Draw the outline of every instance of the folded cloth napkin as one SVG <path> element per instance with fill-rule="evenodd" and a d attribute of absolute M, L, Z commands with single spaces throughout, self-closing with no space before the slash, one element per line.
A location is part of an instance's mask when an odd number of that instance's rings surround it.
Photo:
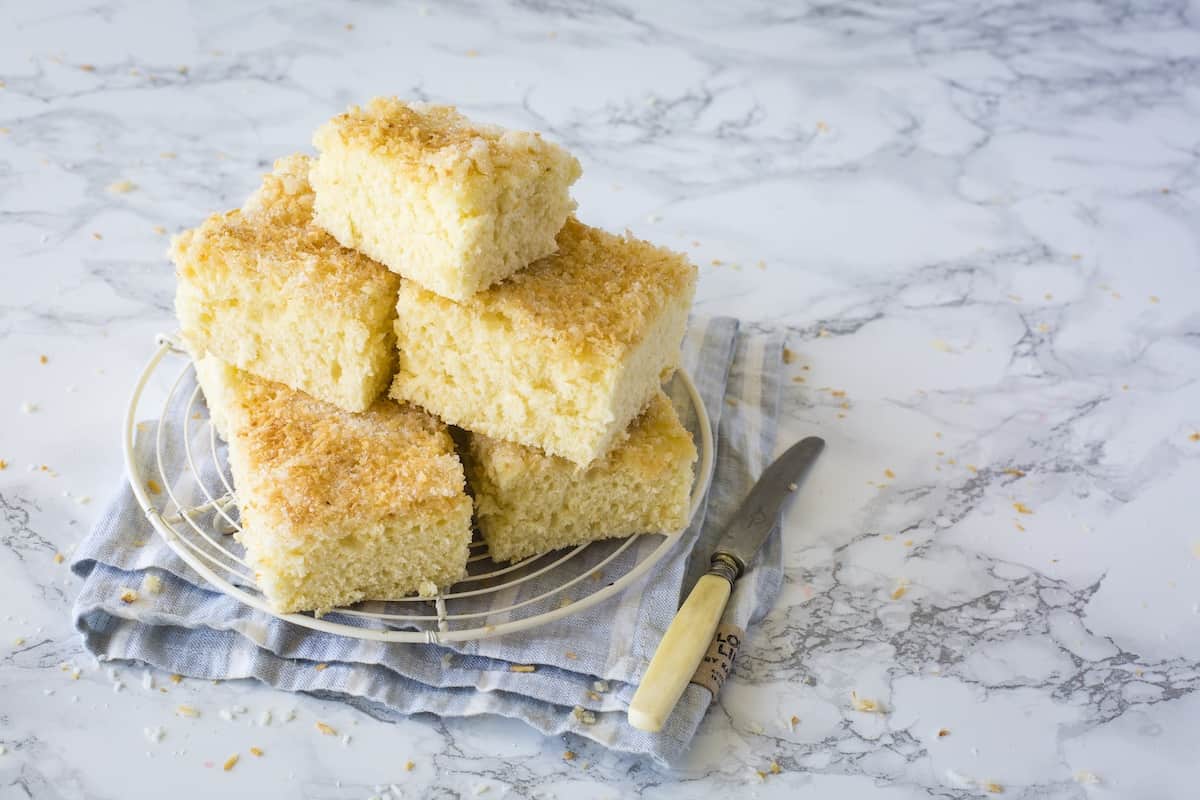
<path fill-rule="evenodd" d="M 455 645 L 381 643 L 320 632 L 285 622 L 251 608 L 214 589 L 173 552 L 149 524 L 125 482 L 76 551 L 71 568 L 85 580 L 73 612 L 86 648 L 101 659 L 137 662 L 182 675 L 208 679 L 254 678 L 273 687 L 341 700 L 385 721 L 424 711 L 446 717 L 496 714 L 521 720 L 546 734 L 572 732 L 619 751 L 646 754 L 668 765 L 686 750 L 713 697 L 706 688 L 690 684 L 663 732 L 651 735 L 628 726 L 624 713 L 642 674 L 685 593 L 705 570 L 714 542 L 774 452 L 784 339 L 782 331 L 743 331 L 733 318 L 694 319 L 684 343 L 684 362 L 702 397 L 716 436 L 715 471 L 708 497 L 690 527 L 646 577 L 617 596 L 562 619 L 521 632 Z M 735 589 L 724 620 L 744 628 L 771 606 L 782 578 L 779 533 L 775 533 Z M 181 436 L 164 430 L 163 475 L 185 476 L 187 457 Z M 155 423 L 139 423 L 135 456 L 145 476 L 155 474 Z M 696 422 L 677 380 L 675 402 L 694 431 Z M 133 604 L 119 599 L 124 587 L 143 588 Z M 149 573 L 162 580 L 159 593 L 144 590 Z M 639 549 L 657 546 L 660 537 L 646 536 L 634 543 Z M 176 396 L 187 400 L 192 394 L 189 376 Z M 543 588 L 532 582 L 518 590 L 530 596 Z M 187 412 L 181 401 L 170 413 L 179 420 Z M 511 671 L 513 664 L 534 665 L 534 671 Z M 520 598 L 510 595 L 485 601 L 510 603 Z"/>

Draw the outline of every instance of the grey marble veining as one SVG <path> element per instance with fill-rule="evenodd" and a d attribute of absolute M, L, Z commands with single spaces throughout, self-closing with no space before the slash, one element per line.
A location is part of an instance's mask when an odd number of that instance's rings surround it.
<path fill-rule="evenodd" d="M 296 4 L 104 3 L 11 4 L 0 32 L 0 460 L 0 687 L 0 797 L 160 797 L 164 792 L 353 799 L 373 796 L 666 797 L 975 797 L 1192 797 L 1200 704 L 1200 537 L 1193 518 L 1200 475 L 1200 216 L 1200 19 L 1189 3 L 562 3 Z M 74 582 L 53 556 L 70 551 L 119 477 L 118 422 L 156 331 L 171 329 L 172 269 L 163 255 L 168 235 L 242 199 L 275 157 L 307 146 L 313 127 L 348 104 L 381 93 L 452 102 L 484 120 L 540 129 L 577 152 L 586 170 L 576 192 L 584 219 L 689 252 L 703 271 L 696 309 L 792 329 L 784 438 L 820 433 L 830 447 L 785 521 L 787 578 L 780 604 L 757 626 L 687 760 L 675 772 L 496 719 L 382 725 L 343 707 L 235 683 L 215 686 L 90 663 L 68 625 Z M 266 754 L 223 773 L 224 757 L 254 744 Z M 313 733 L 316 719 L 351 733 L 349 746 Z M 173 716 L 181 702 L 202 709 L 197 721 Z"/>

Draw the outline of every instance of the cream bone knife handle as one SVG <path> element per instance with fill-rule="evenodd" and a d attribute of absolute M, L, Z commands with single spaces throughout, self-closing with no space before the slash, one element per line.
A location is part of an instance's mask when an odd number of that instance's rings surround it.
<path fill-rule="evenodd" d="M 734 558 L 719 552 L 713 555 L 711 569 L 700 578 L 670 624 L 653 657 L 628 709 L 628 720 L 633 727 L 650 732 L 660 731 L 695 673 L 713 638 L 731 593 L 733 583 L 740 575 L 742 567 Z"/>
<path fill-rule="evenodd" d="M 636 728 L 652 732 L 660 731 L 687 686 L 697 675 L 697 668 L 713 646 L 713 669 L 696 681 L 712 690 L 714 698 L 725 677 L 740 635 L 729 635 L 714 643 L 714 638 L 734 583 L 777 525 L 784 500 L 797 489 L 797 482 L 809 470 L 825 446 L 822 438 L 810 436 L 793 444 L 766 468 L 747 496 L 718 542 L 707 573 L 697 583 L 672 621 L 651 661 L 628 710 L 629 723 Z"/>

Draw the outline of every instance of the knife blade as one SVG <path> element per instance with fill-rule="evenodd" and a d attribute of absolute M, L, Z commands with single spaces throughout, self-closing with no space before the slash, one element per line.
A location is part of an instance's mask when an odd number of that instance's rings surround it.
<path fill-rule="evenodd" d="M 797 487 L 825 446 L 824 440 L 818 437 L 808 437 L 792 445 L 765 470 L 737 511 L 715 548 L 713 558 L 722 553 L 737 561 L 739 577 L 776 525 L 783 503 Z"/>
<path fill-rule="evenodd" d="M 728 671 L 737 645 L 736 634 L 723 641 L 713 639 L 734 585 L 777 524 L 783 504 L 794 492 L 824 448 L 824 441 L 817 437 L 809 437 L 791 446 L 767 468 L 751 490 L 720 539 L 710 561 L 710 569 L 696 584 L 672 621 L 658 647 L 629 706 L 628 719 L 633 727 L 651 732 L 660 731 L 707 653 L 716 653 L 711 658 L 722 662 L 721 674 L 713 681 L 702 682 L 715 694 Z"/>

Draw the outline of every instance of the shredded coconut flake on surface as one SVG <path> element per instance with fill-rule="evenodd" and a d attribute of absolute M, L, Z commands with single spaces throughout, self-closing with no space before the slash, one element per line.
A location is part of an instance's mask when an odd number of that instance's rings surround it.
<path fill-rule="evenodd" d="M 882 709 L 880 705 L 876 700 L 867 698 L 860 697 L 856 691 L 851 691 L 851 706 L 857 711 L 871 713 L 882 713 Z"/>

